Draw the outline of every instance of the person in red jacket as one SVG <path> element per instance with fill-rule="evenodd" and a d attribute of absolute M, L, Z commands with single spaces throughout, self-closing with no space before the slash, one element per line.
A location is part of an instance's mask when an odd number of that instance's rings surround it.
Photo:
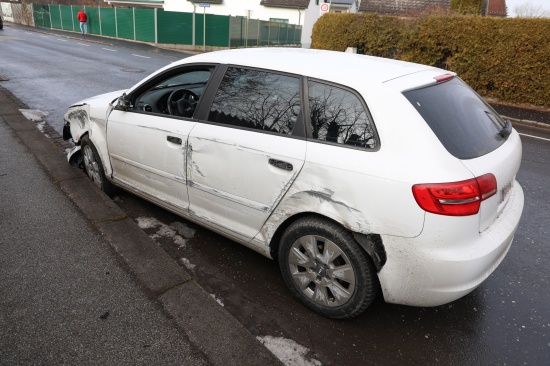
<path fill-rule="evenodd" d="M 84 9 L 82 9 L 78 12 L 77 17 L 77 18 L 80 22 L 81 35 L 82 34 L 86 34 L 87 32 L 87 26 L 86 24 L 87 20 L 87 16 Z"/>

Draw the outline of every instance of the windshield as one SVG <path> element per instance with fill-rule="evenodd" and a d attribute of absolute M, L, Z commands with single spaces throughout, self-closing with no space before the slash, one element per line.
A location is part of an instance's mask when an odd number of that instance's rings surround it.
<path fill-rule="evenodd" d="M 424 119 L 447 150 L 454 156 L 460 159 L 472 159 L 486 154 L 496 149 L 504 143 L 505 139 L 499 134 L 505 126 L 505 122 L 484 100 L 459 78 L 455 77 L 451 80 L 427 87 L 409 91 L 403 93 Z"/>
<path fill-rule="evenodd" d="M 154 89 L 160 89 L 172 86 L 193 85 L 202 84 L 206 84 L 209 79 L 211 74 L 211 70 L 198 70 L 196 71 L 188 72 L 183 74 L 179 74 L 162 82 L 154 87 Z"/>

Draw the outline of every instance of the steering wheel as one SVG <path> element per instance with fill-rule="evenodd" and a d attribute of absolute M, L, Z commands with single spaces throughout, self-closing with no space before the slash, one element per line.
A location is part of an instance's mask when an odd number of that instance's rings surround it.
<path fill-rule="evenodd" d="M 175 116 L 188 117 L 192 117 L 198 101 L 199 97 L 193 92 L 187 89 L 177 89 L 172 92 L 169 96 L 167 101 L 167 105 L 169 114 Z"/>

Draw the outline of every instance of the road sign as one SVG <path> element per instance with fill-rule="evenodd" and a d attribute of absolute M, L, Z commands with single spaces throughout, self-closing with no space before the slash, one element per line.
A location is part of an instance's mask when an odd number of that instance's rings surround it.
<path fill-rule="evenodd" d="M 210 7 L 210 4 L 206 3 L 199 3 L 199 6 L 205 8 Z"/>
<path fill-rule="evenodd" d="M 330 8 L 330 4 L 328 3 L 322 3 L 320 7 L 320 14 L 322 15 L 329 12 Z"/>

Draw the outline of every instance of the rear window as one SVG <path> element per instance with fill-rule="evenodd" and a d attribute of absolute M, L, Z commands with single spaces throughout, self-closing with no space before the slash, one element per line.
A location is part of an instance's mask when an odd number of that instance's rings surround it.
<path fill-rule="evenodd" d="M 470 159 L 482 156 L 496 149 L 504 143 L 504 138 L 498 134 L 504 128 L 505 123 L 497 113 L 463 81 L 456 77 L 448 81 L 424 88 L 408 91 L 403 93 L 424 119 L 447 150 L 454 156 L 460 159 Z"/>

